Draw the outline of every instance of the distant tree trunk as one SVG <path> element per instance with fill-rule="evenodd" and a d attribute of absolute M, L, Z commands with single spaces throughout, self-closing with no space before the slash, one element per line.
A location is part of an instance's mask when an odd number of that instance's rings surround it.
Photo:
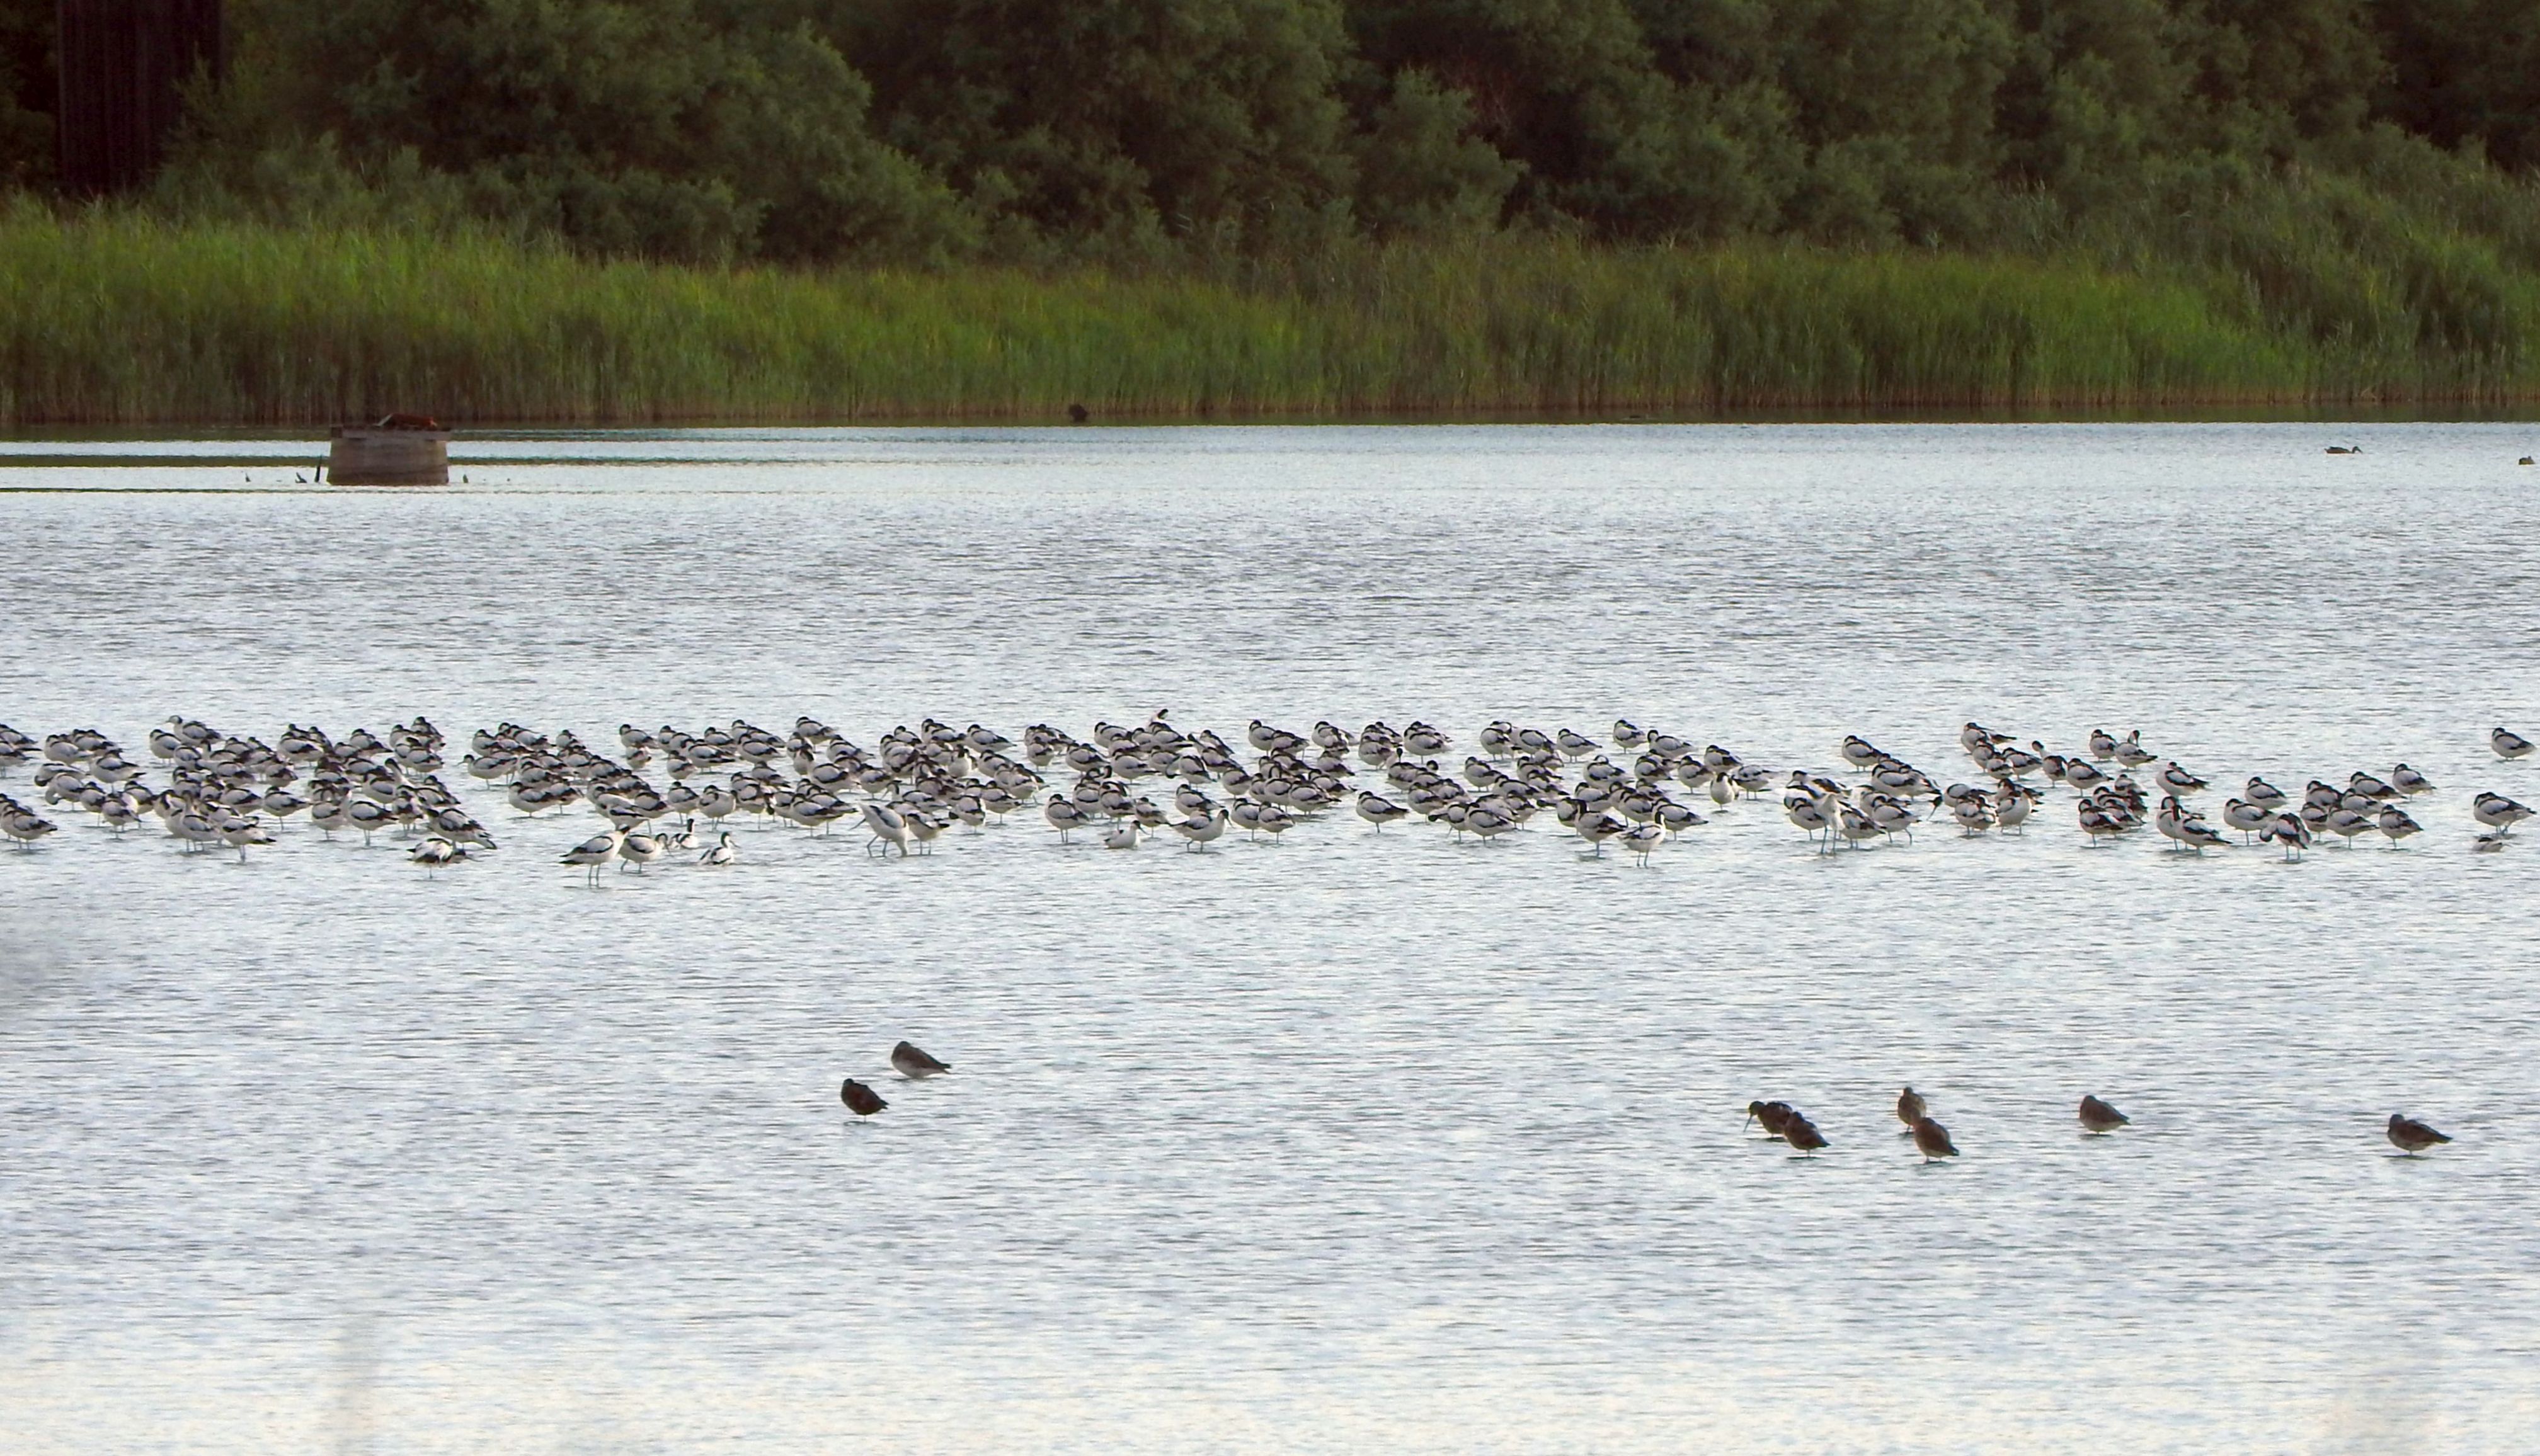
<path fill-rule="evenodd" d="M 58 97 L 56 126 L 59 184 L 73 195 L 97 195 L 130 188 L 144 181 L 161 162 L 169 137 L 181 116 L 184 85 L 202 68 L 217 82 L 224 64 L 222 0 L 58 0 Z"/>

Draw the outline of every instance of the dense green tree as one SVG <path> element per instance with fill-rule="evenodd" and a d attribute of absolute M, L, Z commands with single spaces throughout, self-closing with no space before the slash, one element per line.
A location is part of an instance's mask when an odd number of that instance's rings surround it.
<path fill-rule="evenodd" d="M 53 174 L 53 69 L 54 0 L 0 0 L 0 184 L 24 187 L 45 183 Z"/>
<path fill-rule="evenodd" d="M 1998 94 L 1997 121 L 2008 178 L 2042 189 L 2069 211 L 2084 214 L 2143 196 L 2161 155 L 2208 144 L 2211 130 L 2195 90 L 2200 24 L 2159 0 L 2023 0 L 2016 14 L 2017 56 Z"/>
<path fill-rule="evenodd" d="M 2517 173 L 2540 169 L 2540 0 L 2385 0 L 2374 7 L 2374 22 L 2389 70 L 2376 110 L 2400 126 L 2448 148 L 2472 143 L 2500 167 Z"/>
<path fill-rule="evenodd" d="M 1924 242 L 1966 241 L 1984 231 L 1986 185 L 2006 160 L 1993 126 L 1997 93 L 2015 55 L 2010 26 L 1983 0 L 1779 0 L 1775 29 L 1781 54 L 1780 74 L 1800 137 L 1811 149 L 1808 178 L 1794 202 L 1794 221 L 1818 236 L 1874 238 L 1896 234 Z"/>
<path fill-rule="evenodd" d="M 1622 0 L 1365 0 L 1350 10 L 1351 30 L 1368 61 L 1385 73 L 1416 67 L 1472 99 L 1476 134 L 1525 170 L 1511 201 L 1513 213 L 1577 219 L 1614 237 L 1714 236 L 1770 226 L 1776 199 L 1758 173 L 1751 146 L 1712 98 L 1662 73 L 1631 7 Z"/>
<path fill-rule="evenodd" d="M 1352 179 L 1348 119 L 1335 90 L 1346 41 L 1335 0 L 882 0 L 841 18 L 849 51 L 875 82 L 886 137 L 946 177 L 1010 235 L 1044 243 L 1082 237 L 1132 249 L 1166 238 L 1242 245 L 1297 243 L 1347 228 Z"/>
<path fill-rule="evenodd" d="M 2376 328 L 2372 288 L 2476 294 L 2477 258 L 2417 238 L 2427 220 L 2540 257 L 2530 193 L 2500 174 L 2540 170 L 2540 0 L 231 0 L 231 78 L 201 108 L 158 202 L 310 220 L 475 219 L 607 252 L 698 259 L 987 258 L 1116 262 L 1324 255 L 1333 243 L 1521 228 L 1612 241 L 1793 238 L 1843 245 L 2086 246 L 2272 271 L 2269 298 L 2306 290 L 2323 334 Z M 53 0 L 0 0 L 0 185 L 42 187 L 50 173 Z M 2334 280 L 2336 248 L 2374 250 L 2391 276 L 2347 290 Z"/>
<path fill-rule="evenodd" d="M 2387 68 L 2367 20 L 2364 0 L 2202 0 L 2203 29 L 2197 34 L 2206 96 L 2255 120 L 2255 129 L 2241 133 L 2241 145 L 2259 144 L 2288 159 L 2299 141 L 2353 135 L 2363 123 Z"/>
<path fill-rule="evenodd" d="M 922 254 L 957 242 L 962 225 L 952 198 L 917 165 L 873 139 L 865 119 L 869 89 L 827 42 L 803 24 L 764 26 L 682 0 L 344 0 L 321 8 L 265 0 L 265 32 L 242 59 L 245 104 L 282 111 L 302 133 L 334 137 L 353 164 L 376 166 L 402 154 L 458 180 L 475 208 L 556 232 L 597 249 L 687 258 Z"/>
<path fill-rule="evenodd" d="M 1460 90 L 1440 84 L 1419 68 L 1407 68 L 1393 74 L 1388 95 L 1376 108 L 1361 151 L 1358 207 L 1361 220 L 1380 237 L 1414 236 L 1489 230 L 1500 222 L 1507 197 L 1524 171 L 1473 133 L 1474 115 L 1469 98 Z"/>

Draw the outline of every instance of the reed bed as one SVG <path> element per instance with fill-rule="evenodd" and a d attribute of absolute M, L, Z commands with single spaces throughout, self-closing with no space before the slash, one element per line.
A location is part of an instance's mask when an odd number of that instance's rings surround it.
<path fill-rule="evenodd" d="M 25 208 L 0 216 L 0 424 L 324 423 L 407 407 L 476 422 L 784 421 L 1053 417 L 1079 401 L 1104 416 L 1153 418 L 1535 413 L 1558 415 L 1923 407 L 2138 408 L 2364 398 L 2529 398 L 2536 385 L 2518 343 L 2540 319 L 2540 301 L 2518 273 L 2478 298 L 2483 344 L 2466 351 L 2384 327 L 2364 342 L 2271 314 L 2266 281 L 2229 268 L 2156 276 L 2082 261 L 1902 252 L 1844 254 L 1773 247 L 1601 249 L 1520 238 L 1359 252 L 1237 282 L 1195 274 L 717 270 L 606 261 L 493 237 L 287 230 Z"/>

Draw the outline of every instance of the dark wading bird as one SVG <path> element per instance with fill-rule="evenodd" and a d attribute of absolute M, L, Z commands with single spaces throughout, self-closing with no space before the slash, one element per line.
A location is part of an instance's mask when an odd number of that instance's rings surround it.
<path fill-rule="evenodd" d="M 903 1076 L 913 1080 L 949 1073 L 952 1068 L 903 1039 L 895 1045 L 889 1056 L 890 1063 Z"/>
<path fill-rule="evenodd" d="M 2104 1135 L 2129 1124 L 2130 1119 L 2110 1104 L 2092 1095 L 2085 1094 L 2079 1105 L 2079 1119 L 2089 1134 Z"/>
<path fill-rule="evenodd" d="M 860 1118 L 873 1116 L 889 1105 L 871 1087 L 850 1076 L 843 1081 L 840 1094 L 843 1104 Z"/>
<path fill-rule="evenodd" d="M 1919 1119 L 1913 1124 L 1912 1134 L 1917 1149 L 1922 1153 L 1927 1164 L 1941 1158 L 1957 1156 L 1957 1151 L 1945 1128 L 1927 1116 Z"/>
<path fill-rule="evenodd" d="M 1784 1139 L 1797 1155 L 1806 1156 L 1828 1145 L 1828 1142 L 1804 1115 L 1795 1111 L 1790 1114 L 1785 1126 Z"/>
<path fill-rule="evenodd" d="M 1794 1113 L 1789 1103 L 1777 1101 L 1750 1101 L 1747 1110 L 1749 1123 L 1761 1122 L 1769 1141 L 1784 1141 L 1787 1127 Z"/>
<path fill-rule="evenodd" d="M 1916 1123 L 1924 1119 L 1926 1112 L 1926 1100 L 1909 1085 L 1902 1089 L 1896 1103 L 1896 1115 L 1910 1133 Z"/>
<path fill-rule="evenodd" d="M 2389 1142 L 2410 1157 L 2431 1146 L 2451 1142 L 2451 1138 L 2424 1122 L 2394 1113 L 2387 1124 L 2386 1135 Z"/>

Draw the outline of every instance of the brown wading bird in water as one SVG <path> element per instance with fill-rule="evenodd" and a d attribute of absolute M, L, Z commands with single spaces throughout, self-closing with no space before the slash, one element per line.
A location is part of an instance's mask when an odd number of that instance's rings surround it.
<path fill-rule="evenodd" d="M 888 1104 L 869 1086 L 850 1076 L 843 1081 L 840 1094 L 842 1102 L 859 1117 L 870 1117 L 884 1109 Z"/>
<path fill-rule="evenodd" d="M 2431 1146 L 2452 1141 L 2448 1136 L 2423 1122 L 2393 1113 L 2385 1130 L 2388 1141 L 2411 1157 Z"/>
<path fill-rule="evenodd" d="M 1896 1115 L 1910 1133 L 1916 1123 L 1924 1119 L 1926 1112 L 1926 1100 L 1909 1085 L 1903 1088 L 1896 1102 Z"/>
<path fill-rule="evenodd" d="M 896 1044 L 889 1055 L 890 1065 L 905 1077 L 914 1080 L 949 1073 L 952 1067 L 904 1040 Z"/>
<path fill-rule="evenodd" d="M 2085 1094 L 2079 1105 L 2079 1117 L 2087 1132 L 2093 1135 L 2104 1135 L 2128 1124 L 2130 1119 L 2110 1104 L 2092 1095 Z"/>
<path fill-rule="evenodd" d="M 1923 1155 L 1927 1164 L 1938 1159 L 1956 1156 L 1957 1152 L 1946 1130 L 1940 1124 L 1927 1116 L 1919 1118 L 1912 1126 L 1912 1135 L 1917 1148 Z"/>
<path fill-rule="evenodd" d="M 1785 1140 L 1798 1155 L 1808 1155 L 1828 1144 L 1827 1141 L 1804 1115 L 1795 1111 L 1789 1115 L 1785 1130 Z"/>
<path fill-rule="evenodd" d="M 1785 1141 L 1788 1124 L 1795 1114 L 1789 1103 L 1777 1101 L 1750 1101 L 1747 1111 L 1749 1123 L 1761 1121 L 1768 1141 Z"/>

